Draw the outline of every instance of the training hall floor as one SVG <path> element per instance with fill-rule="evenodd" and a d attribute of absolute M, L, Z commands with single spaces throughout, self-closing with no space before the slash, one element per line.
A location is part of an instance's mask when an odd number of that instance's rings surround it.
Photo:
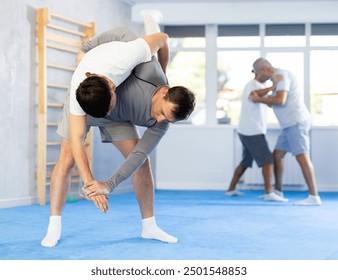
<path fill-rule="evenodd" d="M 63 216 L 63 234 L 59 244 L 54 248 L 44 248 L 39 244 L 47 228 L 49 216 L 49 205 L 43 206 L 38 205 L 12 208 L 0 209 L 0 260 L 172 260 L 338 260 L 338 193 L 320 192 L 323 204 L 319 206 L 293 206 L 294 202 L 307 197 L 307 192 L 299 191 L 285 192 L 285 196 L 290 199 L 288 203 L 265 202 L 259 198 L 263 191 L 249 191 L 239 197 L 226 197 L 223 191 L 156 191 L 155 198 L 156 219 L 159 226 L 164 230 L 178 237 L 180 241 L 176 244 L 167 244 L 153 240 L 144 240 L 140 237 L 141 227 L 141 220 L 136 199 L 133 193 L 113 195 L 109 199 L 110 209 L 107 214 L 101 213 L 91 201 L 81 200 L 66 204 Z"/>

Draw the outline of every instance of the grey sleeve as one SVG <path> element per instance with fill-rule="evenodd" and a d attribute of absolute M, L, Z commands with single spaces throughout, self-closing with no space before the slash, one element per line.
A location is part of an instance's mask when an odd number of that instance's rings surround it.
<path fill-rule="evenodd" d="M 117 187 L 120 183 L 132 175 L 145 161 L 150 153 L 158 144 L 168 129 L 170 125 L 167 123 L 159 123 L 147 129 L 142 137 L 138 142 L 138 143 L 130 154 L 126 159 L 122 165 L 114 172 L 110 179 L 106 181 L 109 185 L 112 190 Z"/>
<path fill-rule="evenodd" d="M 115 28 L 102 33 L 94 37 L 90 40 L 83 44 L 82 48 L 81 46 L 81 51 L 85 53 L 99 45 L 102 44 L 114 41 L 121 41 L 126 42 L 134 40 L 138 38 L 129 28 L 125 27 L 121 27 L 119 28 Z"/>

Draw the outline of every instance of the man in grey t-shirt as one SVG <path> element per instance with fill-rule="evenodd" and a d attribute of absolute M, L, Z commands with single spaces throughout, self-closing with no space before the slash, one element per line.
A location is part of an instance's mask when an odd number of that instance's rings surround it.
<path fill-rule="evenodd" d="M 166 63 L 159 63 L 162 57 L 159 53 L 158 61 L 154 56 L 151 61 L 141 64 L 134 69 L 132 73 L 116 90 L 116 103 L 114 109 L 106 116 L 102 118 L 94 118 L 87 115 L 84 122 L 82 116 L 75 116 L 68 113 L 68 106 L 65 106 L 64 113 L 57 132 L 63 137 L 62 142 L 59 161 L 54 170 L 54 181 L 51 194 L 51 216 L 48 231 L 42 245 L 52 247 L 56 245 L 61 235 L 61 214 L 69 185 L 68 178 L 75 159 L 77 165 L 83 166 L 81 174 L 85 183 L 85 193 L 105 212 L 108 206 L 105 194 L 109 193 L 120 183 L 133 174 L 134 189 L 140 206 L 142 217 L 142 238 L 155 239 L 165 242 L 172 243 L 177 242 L 177 238 L 167 234 L 157 227 L 154 214 L 153 180 L 148 155 L 157 145 L 169 127 L 169 123 L 187 118 L 194 108 L 195 102 L 194 94 L 184 87 L 176 87 L 170 88 L 165 73 Z M 83 144 L 73 138 L 79 139 L 85 135 L 86 126 L 99 126 L 103 142 L 112 142 L 119 149 L 126 159 L 123 163 L 106 182 L 95 181 L 91 174 L 86 156 L 77 150 L 83 149 Z M 137 37 L 125 27 L 104 33 L 85 44 L 82 51 L 86 52 L 98 45 L 112 41 L 128 41 L 133 40 Z M 140 140 L 135 125 L 148 127 Z M 81 84 L 77 92 L 79 104 L 81 105 Z M 70 119 L 70 128 L 67 126 Z M 54 223 L 54 219 L 59 221 Z M 70 130 L 70 139 L 68 134 Z"/>

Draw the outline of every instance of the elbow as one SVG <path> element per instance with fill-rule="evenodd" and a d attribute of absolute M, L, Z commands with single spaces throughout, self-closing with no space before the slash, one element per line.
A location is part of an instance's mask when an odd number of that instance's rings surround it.
<path fill-rule="evenodd" d="M 284 106 L 286 103 L 286 98 L 284 98 L 280 100 L 279 105 Z"/>
<path fill-rule="evenodd" d="M 168 40 L 169 39 L 169 35 L 166 33 L 160 32 L 160 33 L 163 38 L 163 39 Z"/>

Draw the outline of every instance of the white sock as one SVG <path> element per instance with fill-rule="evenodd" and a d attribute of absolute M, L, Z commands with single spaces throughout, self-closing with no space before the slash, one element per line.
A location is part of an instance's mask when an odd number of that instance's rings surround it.
<path fill-rule="evenodd" d="M 150 35 L 156 33 L 161 32 L 159 24 L 162 20 L 162 13 L 158 10 L 142 10 L 140 13 L 144 20 L 144 26 L 146 35 Z"/>
<path fill-rule="evenodd" d="M 47 231 L 47 233 L 43 240 L 41 241 L 41 245 L 45 247 L 53 247 L 57 245 L 61 237 L 61 230 L 62 226 L 61 221 L 61 216 L 51 216 L 49 221 L 49 225 Z"/>
<path fill-rule="evenodd" d="M 163 242 L 172 243 L 177 243 L 178 239 L 177 238 L 166 233 L 159 228 L 156 223 L 155 218 L 156 217 L 151 217 L 142 220 L 142 235 L 141 233 L 142 238 L 149 239 L 155 239 Z"/>

